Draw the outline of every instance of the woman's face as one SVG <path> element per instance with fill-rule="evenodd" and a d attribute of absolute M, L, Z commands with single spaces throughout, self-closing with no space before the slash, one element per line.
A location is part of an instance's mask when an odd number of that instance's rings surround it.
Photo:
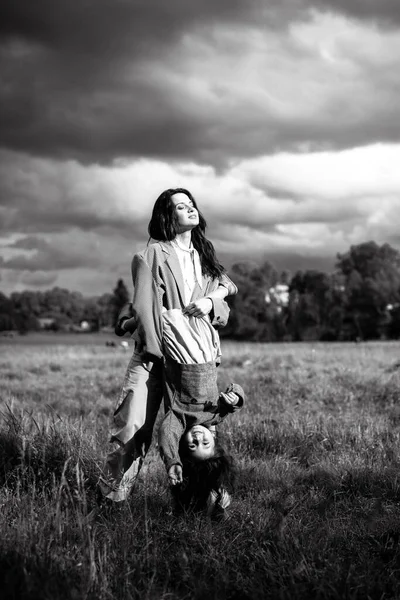
<path fill-rule="evenodd" d="M 177 233 L 182 233 L 186 231 L 190 231 L 199 224 L 199 214 L 193 203 L 187 195 L 183 193 L 176 193 L 171 198 L 174 208 L 174 212 L 176 216 L 178 224 L 178 228 Z"/>
<path fill-rule="evenodd" d="M 183 438 L 187 446 L 189 456 L 196 460 L 203 460 L 213 457 L 215 450 L 215 440 L 211 431 L 207 428 L 201 425 L 196 425 L 189 429 Z"/>

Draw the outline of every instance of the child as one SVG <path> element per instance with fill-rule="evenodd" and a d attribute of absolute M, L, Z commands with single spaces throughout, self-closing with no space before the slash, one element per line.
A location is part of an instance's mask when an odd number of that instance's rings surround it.
<path fill-rule="evenodd" d="M 207 319 L 199 319 L 185 316 L 181 311 L 167 311 L 163 313 L 164 323 L 164 398 L 166 414 L 159 429 L 159 449 L 167 471 L 170 484 L 177 489 L 172 492 L 179 506 L 184 509 L 204 510 L 209 514 L 221 509 L 222 511 L 230 504 L 230 498 L 226 489 L 232 482 L 232 467 L 230 461 L 216 439 L 215 428 L 227 415 L 241 409 L 244 401 L 244 392 L 238 384 L 231 384 L 225 392 L 220 394 L 217 387 L 217 363 L 220 355 L 219 344 L 215 337 L 215 332 Z M 176 359 L 186 360 L 191 362 L 180 362 Z"/>

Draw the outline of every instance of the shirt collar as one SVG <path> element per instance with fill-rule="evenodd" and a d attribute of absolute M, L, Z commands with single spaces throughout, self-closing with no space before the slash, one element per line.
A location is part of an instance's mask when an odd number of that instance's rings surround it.
<path fill-rule="evenodd" d="M 194 247 L 192 241 L 191 242 L 189 248 L 188 248 L 181 243 L 176 239 L 175 239 L 171 241 L 172 245 L 177 246 L 179 249 L 190 253 L 194 251 Z"/>

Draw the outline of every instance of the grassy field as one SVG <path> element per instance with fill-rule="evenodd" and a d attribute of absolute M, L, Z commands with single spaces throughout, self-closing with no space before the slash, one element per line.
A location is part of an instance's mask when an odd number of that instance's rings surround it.
<path fill-rule="evenodd" d="M 1 339 L 0 343 L 0 400 L 2 415 L 0 434 L 0 596 L 5 599 L 181 600 L 326 599 L 400 599 L 400 343 L 320 344 L 223 344 L 224 359 L 219 372 L 220 387 L 234 380 L 247 390 L 247 407 L 221 425 L 225 441 L 237 464 L 237 487 L 228 520 L 217 524 L 200 517 L 176 518 L 171 512 L 166 477 L 155 447 L 149 454 L 130 502 L 89 527 L 84 518 L 94 500 L 96 483 L 107 448 L 107 425 L 131 351 L 105 346 L 105 337 L 69 336 L 67 340 L 55 337 Z"/>

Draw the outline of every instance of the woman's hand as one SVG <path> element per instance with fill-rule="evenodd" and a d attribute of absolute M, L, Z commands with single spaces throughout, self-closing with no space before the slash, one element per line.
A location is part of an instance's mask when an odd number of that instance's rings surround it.
<path fill-rule="evenodd" d="M 170 485 L 174 486 L 183 481 L 182 468 L 180 465 L 176 464 L 172 465 L 168 471 L 168 477 Z"/>
<path fill-rule="evenodd" d="M 187 316 L 202 317 L 208 315 L 211 311 L 213 307 L 213 303 L 211 299 L 207 297 L 203 297 L 191 303 L 183 309 L 183 314 Z"/>

